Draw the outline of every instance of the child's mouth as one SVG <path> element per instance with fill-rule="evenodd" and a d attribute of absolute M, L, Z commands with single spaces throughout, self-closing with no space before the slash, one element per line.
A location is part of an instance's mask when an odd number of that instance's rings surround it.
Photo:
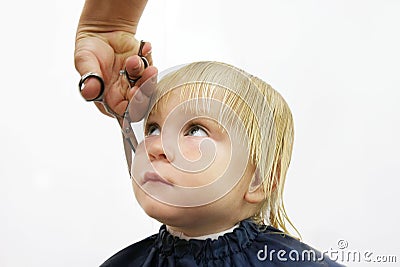
<path fill-rule="evenodd" d="M 150 182 L 163 183 L 167 185 L 172 185 L 170 186 L 174 185 L 168 181 L 167 180 L 163 178 L 155 172 L 151 171 L 146 171 L 143 177 L 143 181 L 142 181 L 141 185 L 143 185 Z"/>

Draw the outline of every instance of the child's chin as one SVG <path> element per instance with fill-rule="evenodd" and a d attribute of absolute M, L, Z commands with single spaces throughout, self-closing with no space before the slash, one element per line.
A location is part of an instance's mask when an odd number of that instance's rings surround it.
<path fill-rule="evenodd" d="M 147 199 L 139 202 L 139 203 L 147 215 L 164 224 L 173 226 L 180 225 L 184 225 L 194 223 L 199 221 L 202 213 L 196 212 L 197 208 L 190 208 L 178 207 L 165 204 L 150 197 Z"/>
<path fill-rule="evenodd" d="M 181 208 L 168 205 L 150 196 L 141 190 L 135 191 L 135 195 L 138 202 L 147 215 L 163 223 L 167 224 L 166 221 L 179 220 L 184 212 Z"/>
<path fill-rule="evenodd" d="M 154 208 L 144 207 L 142 206 L 147 215 L 166 225 L 178 225 L 183 222 L 182 221 L 182 217 L 188 217 L 185 215 L 185 211 L 180 208 L 168 206 L 169 207 L 162 207 Z"/>

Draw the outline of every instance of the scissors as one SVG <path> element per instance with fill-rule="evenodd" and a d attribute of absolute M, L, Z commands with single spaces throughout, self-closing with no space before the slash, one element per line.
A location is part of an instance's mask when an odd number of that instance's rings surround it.
<path fill-rule="evenodd" d="M 80 92 L 83 90 L 86 80 L 90 78 L 96 78 L 100 83 L 100 90 L 99 94 L 95 98 L 87 100 L 89 102 L 94 102 L 101 103 L 105 109 L 112 117 L 116 118 L 120 126 L 123 138 L 123 141 L 129 173 L 131 173 L 132 151 L 135 153 L 138 143 L 136 136 L 132 128 L 131 124 L 132 120 L 130 118 L 128 109 L 129 103 L 123 115 L 121 115 L 112 110 L 107 103 L 104 98 L 105 85 L 102 77 L 97 73 L 92 72 L 88 72 L 82 76 L 79 82 L 79 88 Z M 130 78 L 126 69 L 120 71 L 120 75 L 124 75 L 128 81 L 132 88 L 135 84 L 141 77 L 134 79 Z M 145 42 L 141 40 L 138 55 L 142 60 L 144 64 L 144 68 L 148 68 L 149 64 L 148 60 L 142 55 L 142 50 Z"/>

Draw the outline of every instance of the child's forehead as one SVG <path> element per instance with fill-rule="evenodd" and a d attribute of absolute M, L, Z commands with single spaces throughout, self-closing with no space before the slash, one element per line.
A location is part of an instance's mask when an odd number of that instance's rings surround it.
<path fill-rule="evenodd" d="M 226 89 L 222 88 L 204 89 L 200 90 L 186 85 L 182 85 L 168 90 L 164 93 L 157 96 L 156 100 L 149 113 L 149 116 L 160 116 L 173 111 L 177 111 L 196 116 L 211 115 L 219 111 L 224 104 L 224 92 Z"/>

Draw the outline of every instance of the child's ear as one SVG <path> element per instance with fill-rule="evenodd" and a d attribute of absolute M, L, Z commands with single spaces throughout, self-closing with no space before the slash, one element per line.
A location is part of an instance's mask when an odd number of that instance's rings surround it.
<path fill-rule="evenodd" d="M 258 168 L 256 168 L 252 179 L 250 183 L 249 188 L 244 197 L 246 201 L 252 204 L 257 204 L 263 201 L 265 198 L 264 190 L 262 185 L 262 181 Z"/>

